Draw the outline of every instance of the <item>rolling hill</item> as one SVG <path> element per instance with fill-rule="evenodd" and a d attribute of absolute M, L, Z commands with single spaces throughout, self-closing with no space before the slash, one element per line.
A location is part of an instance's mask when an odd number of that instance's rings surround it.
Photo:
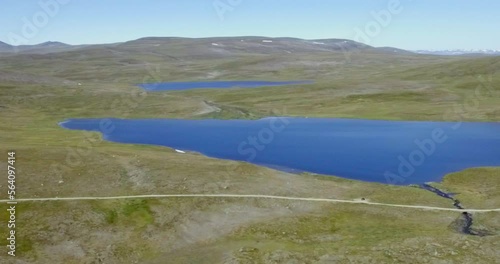
<path fill-rule="evenodd" d="M 103 47 L 114 47 L 124 51 L 134 50 L 138 48 L 149 50 L 163 50 L 165 47 L 189 50 L 192 56 L 226 56 L 234 54 L 254 53 L 265 54 L 278 54 L 330 52 L 343 52 L 356 50 L 360 50 L 386 53 L 395 52 L 401 52 L 410 53 L 409 51 L 388 47 L 376 48 L 365 44 L 350 40 L 344 39 L 325 39 L 309 40 L 283 37 L 279 38 L 273 38 L 258 36 L 244 36 L 240 37 L 189 38 L 167 37 L 147 37 L 121 43 L 112 44 L 80 45 L 71 45 L 55 41 L 51 41 L 33 45 L 28 45 L 12 46 L 6 43 L 0 42 L 0 52 L 20 53 L 29 54 L 43 54 L 84 49 L 91 49 Z"/>

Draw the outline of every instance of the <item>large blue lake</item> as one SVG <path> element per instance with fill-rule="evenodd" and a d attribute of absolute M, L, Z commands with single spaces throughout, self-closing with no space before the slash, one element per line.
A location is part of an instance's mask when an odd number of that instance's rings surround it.
<path fill-rule="evenodd" d="M 123 143 L 161 145 L 185 151 L 196 151 L 211 157 L 244 161 L 275 168 L 339 176 L 351 179 L 402 185 L 432 181 L 439 181 L 445 174 L 472 167 L 485 166 L 500 166 L 500 123 L 411 122 L 340 119 L 294 118 L 286 117 L 271 117 L 258 120 L 191 120 L 157 119 L 134 120 L 118 119 L 72 119 L 61 122 L 61 126 L 69 129 L 95 131 L 101 132 L 106 140 Z"/>
<path fill-rule="evenodd" d="M 281 86 L 290 85 L 307 84 L 314 83 L 311 81 L 204 81 L 202 82 L 173 82 L 155 83 L 151 83 L 139 84 L 138 86 L 148 91 L 182 90 L 199 89 L 206 88 L 252 88 L 268 86 Z"/>

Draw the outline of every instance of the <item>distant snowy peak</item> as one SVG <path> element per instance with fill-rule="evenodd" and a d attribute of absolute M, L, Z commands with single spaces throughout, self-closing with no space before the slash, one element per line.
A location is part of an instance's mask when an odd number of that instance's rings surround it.
<path fill-rule="evenodd" d="M 418 50 L 414 52 L 421 54 L 440 55 L 461 55 L 474 54 L 495 55 L 500 55 L 500 50 L 492 49 L 485 49 L 473 50 L 458 49 L 454 50 Z"/>

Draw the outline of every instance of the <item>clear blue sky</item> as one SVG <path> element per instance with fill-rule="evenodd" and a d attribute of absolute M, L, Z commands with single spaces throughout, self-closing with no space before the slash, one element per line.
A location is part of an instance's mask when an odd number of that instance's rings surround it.
<path fill-rule="evenodd" d="M 284 36 L 312 39 L 323 38 L 339 38 L 356 39 L 356 28 L 366 34 L 366 25 L 372 25 L 371 35 L 368 39 L 369 45 L 380 46 L 392 46 L 407 49 L 500 49 L 500 0 L 399 0 L 401 12 L 392 14 L 391 22 L 384 26 L 373 17 L 372 12 L 387 10 L 389 2 L 398 0 L 167 0 L 9 0 L 2 0 L 2 8 L 0 12 L 0 41 L 12 44 L 34 44 L 47 41 L 60 41 L 72 44 L 86 44 L 120 42 L 147 36 L 172 36 L 195 37 L 256 35 L 273 37 Z M 41 7 L 40 3 L 58 3 L 56 12 Z M 213 5 L 218 3 L 219 13 Z"/>

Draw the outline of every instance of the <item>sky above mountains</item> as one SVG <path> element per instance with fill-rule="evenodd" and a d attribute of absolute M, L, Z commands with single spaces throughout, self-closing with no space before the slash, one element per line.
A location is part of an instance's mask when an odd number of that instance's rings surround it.
<path fill-rule="evenodd" d="M 500 27 L 500 1 L 494 0 L 469 1 L 465 0 L 330 0 L 193 0 L 145 1 L 123 0 L 29 0 L 25 1 L 11 0 L 3 0 L 0 15 L 0 41 L 15 45 L 34 44 L 51 40 L 74 44 L 87 44 L 120 42 L 150 36 L 210 37 L 215 36 L 244 36 L 295 37 L 308 39 L 337 38 L 351 39 L 375 46 L 392 46 L 409 50 L 428 49 L 500 49 L 500 35 L 497 31 Z"/>

